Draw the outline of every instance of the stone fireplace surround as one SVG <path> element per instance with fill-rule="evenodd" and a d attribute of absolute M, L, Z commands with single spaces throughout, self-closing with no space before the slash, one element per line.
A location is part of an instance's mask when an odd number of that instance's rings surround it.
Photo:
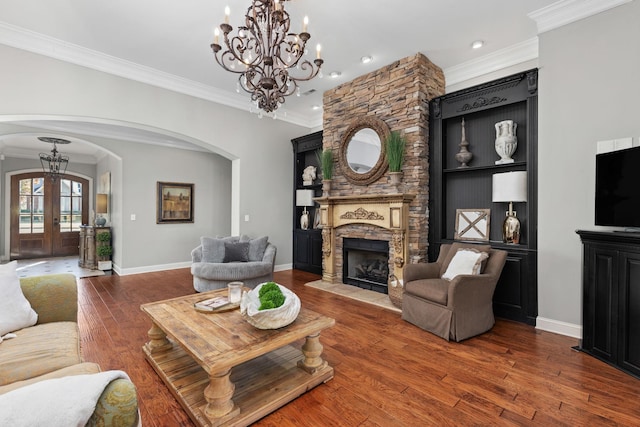
<path fill-rule="evenodd" d="M 426 259 L 428 242 L 429 163 L 428 159 L 429 111 L 429 100 L 444 94 L 444 73 L 423 54 L 417 54 L 400 60 L 325 92 L 323 102 L 324 107 L 323 126 L 323 148 L 339 154 L 342 138 L 355 119 L 371 116 L 384 121 L 391 131 L 399 131 L 406 138 L 405 159 L 402 169 L 403 176 L 401 185 L 392 184 L 387 171 L 378 180 L 367 185 L 356 185 L 348 180 L 336 163 L 330 192 L 315 200 L 320 204 L 323 245 L 323 282 L 340 283 L 342 279 L 342 238 L 349 237 L 389 241 L 389 297 L 395 306 L 401 307 L 402 281 L 402 266 L 407 263 L 414 263 Z"/>

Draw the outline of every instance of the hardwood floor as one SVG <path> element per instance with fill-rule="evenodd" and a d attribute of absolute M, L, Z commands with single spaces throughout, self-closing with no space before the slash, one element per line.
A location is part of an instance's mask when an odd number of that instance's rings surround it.
<path fill-rule="evenodd" d="M 325 358 L 335 369 L 335 377 L 254 424 L 258 426 L 413 426 L 524 425 L 553 426 L 640 425 L 640 381 L 585 354 L 571 350 L 578 340 L 537 330 L 527 325 L 498 319 L 495 327 L 488 333 L 459 343 L 447 342 L 402 320 L 397 313 L 308 287 L 304 283 L 319 279 L 317 275 L 291 270 L 275 274 L 275 279 L 298 294 L 304 306 L 336 319 L 336 326 L 324 331 L 321 337 Z M 192 426 L 191 421 L 143 357 L 141 347 L 146 341 L 150 322 L 138 307 L 143 303 L 194 293 L 189 269 L 176 270 L 120 277 L 108 276 L 79 279 L 80 297 L 79 325 L 82 337 L 82 350 L 86 360 L 99 363 L 104 370 L 121 369 L 127 372 L 138 389 L 143 426 Z"/>

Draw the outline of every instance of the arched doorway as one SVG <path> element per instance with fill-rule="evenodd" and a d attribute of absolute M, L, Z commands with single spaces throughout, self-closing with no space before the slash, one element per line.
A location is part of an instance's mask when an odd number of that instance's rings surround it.
<path fill-rule="evenodd" d="M 32 172 L 11 176 L 10 229 L 10 259 L 17 259 L 74 255 L 78 255 L 79 235 L 80 225 L 88 223 L 89 189 L 89 181 L 78 176 L 67 174 L 54 181 L 45 177 L 42 172 Z"/>

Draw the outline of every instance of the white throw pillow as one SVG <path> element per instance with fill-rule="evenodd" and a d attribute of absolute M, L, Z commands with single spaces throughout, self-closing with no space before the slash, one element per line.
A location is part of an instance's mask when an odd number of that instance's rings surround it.
<path fill-rule="evenodd" d="M 475 275 L 480 274 L 482 262 L 489 257 L 486 252 L 482 252 L 472 249 L 459 249 L 451 261 L 441 279 L 450 280 L 459 275 Z"/>
<path fill-rule="evenodd" d="M 14 261 L 7 264 L 0 265 L 0 336 L 33 325 L 37 322 L 37 314 L 31 307 L 29 302 L 25 297 L 20 286 L 20 282 L 16 272 L 17 262 Z"/>

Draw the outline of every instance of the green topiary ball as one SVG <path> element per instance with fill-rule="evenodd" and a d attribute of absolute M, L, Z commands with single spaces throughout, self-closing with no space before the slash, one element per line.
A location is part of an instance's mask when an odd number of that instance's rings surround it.
<path fill-rule="evenodd" d="M 260 289 L 258 295 L 260 299 L 265 293 L 270 291 L 272 290 L 276 290 L 280 291 L 280 289 L 276 283 L 274 282 L 266 282 Z"/>
<path fill-rule="evenodd" d="M 278 285 L 273 282 L 268 282 L 260 288 L 259 293 L 260 306 L 257 310 L 263 310 L 277 308 L 283 305 L 285 300 L 285 297 Z"/>

